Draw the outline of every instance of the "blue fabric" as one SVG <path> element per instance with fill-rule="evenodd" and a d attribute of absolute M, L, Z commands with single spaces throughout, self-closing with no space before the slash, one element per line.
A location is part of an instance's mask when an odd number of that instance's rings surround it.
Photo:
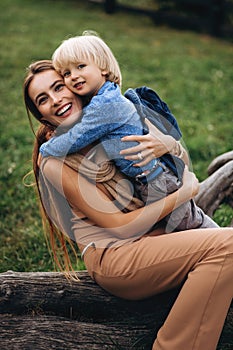
<path fill-rule="evenodd" d="M 165 102 L 161 100 L 157 93 L 151 89 L 145 86 L 134 89 L 128 89 L 125 93 L 125 97 L 132 101 L 137 109 L 140 116 L 144 125 L 144 131 L 146 135 L 149 131 L 148 128 L 144 122 L 145 118 L 149 119 L 159 130 L 165 134 L 171 135 L 178 141 L 182 136 L 181 132 L 176 119 Z M 179 158 L 170 154 L 166 154 L 159 158 L 162 162 L 172 170 L 175 173 L 181 182 L 182 180 L 184 168 L 184 162 Z"/>
<path fill-rule="evenodd" d="M 74 153 L 96 141 L 101 142 L 109 158 L 114 161 L 117 167 L 126 175 L 133 178 L 145 171 L 153 168 L 153 160 L 148 165 L 139 168 L 132 165 L 139 161 L 132 161 L 126 160 L 118 153 L 123 149 L 137 145 L 137 142 L 121 142 L 120 140 L 123 136 L 134 135 L 142 135 L 148 132 L 143 121 L 144 115 L 142 115 L 143 107 L 139 110 L 138 106 L 145 105 L 145 110 L 152 111 L 146 107 L 150 105 L 155 108 L 156 115 L 160 116 L 156 110 L 164 108 L 164 113 L 168 113 L 170 119 L 166 122 L 167 132 L 175 135 L 173 130 L 179 130 L 176 120 L 170 113 L 165 104 L 157 97 L 150 100 L 151 96 L 153 97 L 153 90 L 149 90 L 151 94 L 147 94 L 147 88 L 134 89 L 137 95 L 133 94 L 133 96 L 139 96 L 142 91 L 143 95 L 139 98 L 139 104 L 134 104 L 134 100 L 127 98 L 121 94 L 120 88 L 117 84 L 107 81 L 101 88 L 88 105 L 84 107 L 80 122 L 78 122 L 66 133 L 54 137 L 40 147 L 41 154 L 45 157 L 49 156 L 62 157 L 70 153 Z M 172 157 L 170 163 L 176 174 L 177 170 Z M 163 125 L 162 120 L 167 118 L 161 117 L 159 124 Z M 164 157 L 166 166 L 169 164 Z M 150 113 L 148 113 L 148 118 L 150 117 Z"/>
<path fill-rule="evenodd" d="M 138 111 L 138 112 L 143 120 L 146 118 L 150 120 L 160 131 L 166 134 L 173 136 L 178 141 L 182 136 L 182 135 L 177 122 L 174 116 L 169 109 L 166 103 L 162 101 L 156 92 L 149 88 L 145 86 L 139 88 L 133 89 L 131 88 L 126 91 L 124 95 L 132 102 L 133 102 Z M 146 127 L 148 133 L 147 127 Z"/>

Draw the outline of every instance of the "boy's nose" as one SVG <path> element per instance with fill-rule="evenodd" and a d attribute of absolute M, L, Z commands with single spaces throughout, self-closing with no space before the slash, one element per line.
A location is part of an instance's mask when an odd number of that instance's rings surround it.
<path fill-rule="evenodd" d="M 78 78 L 79 76 L 78 72 L 76 71 L 78 70 L 74 70 L 72 71 L 71 72 L 71 79 L 74 80 Z"/>

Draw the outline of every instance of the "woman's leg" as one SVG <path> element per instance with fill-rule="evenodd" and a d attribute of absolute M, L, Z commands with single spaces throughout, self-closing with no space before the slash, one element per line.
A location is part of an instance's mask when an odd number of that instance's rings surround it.
<path fill-rule="evenodd" d="M 86 264 L 94 262 L 92 269 L 95 280 L 104 288 L 115 295 L 129 299 L 142 299 L 174 287 L 184 282 L 183 286 L 164 324 L 159 331 L 152 350 L 181 350 L 185 349 L 192 350 L 215 350 L 233 295 L 233 229 L 203 229 L 186 231 L 167 235 L 144 237 L 134 243 L 119 247 L 104 250 L 98 255 L 98 250 L 90 249 L 85 260 Z"/>
<path fill-rule="evenodd" d="M 173 307 L 169 314 L 165 323 L 158 333 L 157 337 L 152 350 L 165 349 L 177 349 L 214 350 L 216 348 L 233 295 L 233 251 L 232 234 L 231 239 L 220 242 L 216 240 L 216 247 L 212 246 L 211 250 L 198 261 L 196 263 L 193 268 L 189 273 L 187 278 Z M 218 242 L 221 246 L 217 246 Z"/>

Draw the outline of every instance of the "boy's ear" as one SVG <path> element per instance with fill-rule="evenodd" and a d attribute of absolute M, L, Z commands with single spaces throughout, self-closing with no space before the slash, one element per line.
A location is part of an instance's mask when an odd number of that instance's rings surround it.
<path fill-rule="evenodd" d="M 104 70 L 100 73 L 102 73 L 102 76 L 108 76 L 110 74 L 105 70 Z"/>

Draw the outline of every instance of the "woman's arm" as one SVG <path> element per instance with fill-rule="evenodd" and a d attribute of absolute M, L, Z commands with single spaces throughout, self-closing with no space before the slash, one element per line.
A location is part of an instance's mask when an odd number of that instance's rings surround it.
<path fill-rule="evenodd" d="M 142 166 L 146 164 L 153 159 L 161 156 L 167 153 L 174 155 L 182 159 L 186 165 L 189 165 L 189 157 L 187 152 L 181 144 L 180 142 L 175 140 L 172 136 L 164 134 L 157 129 L 149 120 L 145 119 L 145 121 L 148 126 L 150 131 L 149 134 L 143 135 L 132 135 L 122 138 L 122 140 L 127 142 L 132 141 L 136 141 L 139 143 L 137 146 L 126 149 L 120 152 L 123 155 L 125 155 L 125 158 L 129 160 L 138 160 L 138 153 L 141 153 L 143 157 L 143 160 L 134 165 L 138 166 Z"/>
<path fill-rule="evenodd" d="M 105 193 L 75 171 L 56 159 L 50 158 L 45 164 L 43 168 L 44 174 L 54 187 L 64 195 L 71 207 L 75 210 L 80 211 L 97 225 L 107 229 L 120 238 L 127 238 L 147 232 L 153 225 L 171 212 L 176 208 L 196 195 L 198 191 L 198 182 L 194 174 L 185 169 L 183 181 L 184 183 L 181 189 L 171 194 L 165 198 L 129 213 L 122 213 L 114 204 Z"/>

